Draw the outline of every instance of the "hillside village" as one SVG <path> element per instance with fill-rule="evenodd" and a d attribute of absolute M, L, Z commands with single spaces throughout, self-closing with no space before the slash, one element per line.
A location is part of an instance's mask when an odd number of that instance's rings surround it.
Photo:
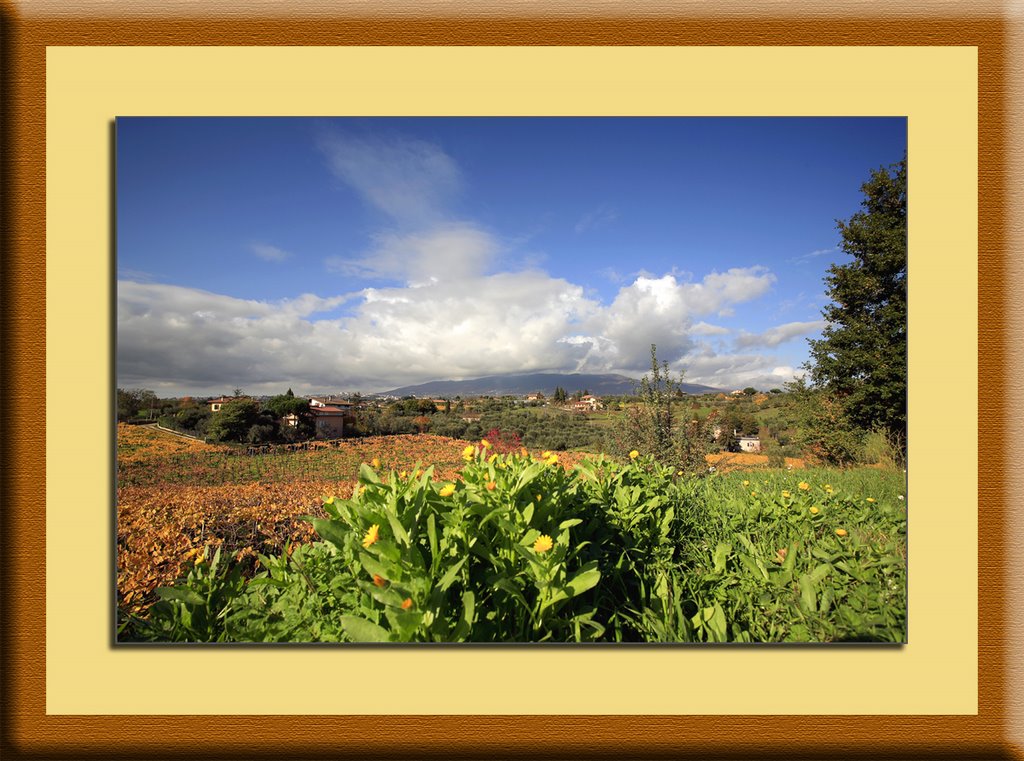
<path fill-rule="evenodd" d="M 118 421 L 128 423 L 156 425 L 168 431 L 207 441 L 258 447 L 379 435 L 429 433 L 456 438 L 474 438 L 486 435 L 507 434 L 522 442 L 550 448 L 594 447 L 637 401 L 635 395 L 596 395 L 583 388 L 570 393 L 557 386 L 552 394 L 536 391 L 524 395 L 434 397 L 329 393 L 297 397 L 290 391 L 278 396 L 248 396 L 240 389 L 214 397 L 157 399 L 151 392 L 118 389 Z M 708 424 L 708 446 L 728 451 L 761 453 L 763 433 L 776 436 L 754 420 L 750 413 L 781 393 L 777 388 L 771 395 L 747 389 L 695 395 L 679 394 L 680 421 L 684 408 L 694 411 L 688 418 Z"/>

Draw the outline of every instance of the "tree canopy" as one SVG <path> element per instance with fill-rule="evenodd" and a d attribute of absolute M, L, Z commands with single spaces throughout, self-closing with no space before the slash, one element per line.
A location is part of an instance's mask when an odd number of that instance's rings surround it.
<path fill-rule="evenodd" d="M 832 264 L 824 281 L 833 302 L 822 311 L 828 324 L 819 339 L 810 341 L 809 375 L 813 384 L 835 396 L 851 422 L 864 430 L 879 428 L 902 439 L 906 427 L 907 359 L 907 157 L 890 167 L 876 170 L 862 187 L 862 208 L 846 221 L 837 220 L 843 251 L 854 259 L 846 264 Z"/>

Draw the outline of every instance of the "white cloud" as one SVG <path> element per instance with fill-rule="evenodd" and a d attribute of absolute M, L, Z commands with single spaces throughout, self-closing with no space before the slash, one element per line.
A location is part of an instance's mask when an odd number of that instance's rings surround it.
<path fill-rule="evenodd" d="M 760 354 L 721 354 L 714 351 L 707 344 L 702 344 L 693 352 L 672 365 L 674 371 L 684 373 L 684 381 L 730 390 L 751 386 L 758 389 L 765 390 L 782 386 L 802 374 L 802 371 L 778 363 L 777 357 Z"/>
<path fill-rule="evenodd" d="M 833 247 L 831 248 L 815 250 L 808 253 L 788 259 L 787 263 L 803 263 L 827 254 L 833 253 L 839 251 L 838 247 Z"/>
<path fill-rule="evenodd" d="M 363 138 L 337 133 L 322 135 L 319 144 L 333 173 L 359 193 L 369 203 L 401 224 L 429 224 L 443 217 L 447 204 L 456 197 L 462 186 L 461 172 L 453 160 L 440 147 L 423 141 L 401 137 L 388 139 L 373 137 Z"/>
<path fill-rule="evenodd" d="M 767 293 L 776 280 L 775 276 L 762 266 L 754 266 L 746 268 L 732 268 L 723 273 L 713 272 L 704 278 L 703 283 L 690 285 L 688 289 L 688 298 L 696 313 L 722 312 L 735 304 L 749 301 Z"/>
<path fill-rule="evenodd" d="M 405 234 L 386 232 L 374 236 L 374 247 L 367 253 L 355 259 L 334 256 L 324 261 L 327 269 L 345 276 L 396 280 L 414 285 L 478 277 L 486 271 L 499 249 L 497 241 L 488 233 L 470 224 L 453 223 L 418 232 Z"/>
<path fill-rule="evenodd" d="M 291 254 L 275 246 L 262 243 L 251 243 L 249 247 L 251 252 L 265 261 L 282 262 L 290 258 Z"/>
<path fill-rule="evenodd" d="M 701 336 L 726 335 L 731 332 L 729 328 L 714 325 L 701 321 L 691 327 L 689 331 L 690 335 Z"/>
<path fill-rule="evenodd" d="M 805 336 L 822 330 L 828 323 L 820 321 L 792 322 L 777 326 L 756 334 L 744 331 L 735 339 L 736 347 L 745 348 L 757 346 L 772 347 L 801 336 Z"/>
<path fill-rule="evenodd" d="M 729 298 L 748 299 L 765 287 L 750 281 L 750 272 L 714 273 L 699 283 L 680 283 L 672 276 L 641 278 L 622 288 L 610 305 L 589 297 L 583 287 L 536 270 L 486 275 L 475 256 L 479 249 L 469 245 L 471 264 L 454 254 L 450 270 L 459 274 L 460 280 L 422 277 L 447 256 L 424 244 L 413 248 L 432 263 L 411 264 L 409 285 L 375 288 L 328 297 L 309 294 L 274 303 L 239 299 L 184 287 L 122 281 L 118 284 L 118 385 L 176 389 L 183 393 L 216 393 L 238 386 L 252 393 L 275 393 L 290 385 L 296 392 L 333 389 L 380 390 L 440 378 L 462 378 L 501 373 L 553 370 L 643 373 L 648 366 L 650 343 L 658 345 L 659 357 L 669 361 L 690 355 L 696 347 L 694 335 L 716 334 L 715 326 L 693 321 L 694 315 L 723 306 Z M 315 319 L 343 304 L 347 307 L 345 317 Z M 398 273 L 401 257 L 397 255 L 386 271 Z M 754 278 L 770 282 L 770 273 L 760 271 Z"/>
<path fill-rule="evenodd" d="M 413 288 L 368 289 L 359 294 L 351 317 L 313 321 L 308 316 L 352 298 L 343 296 L 325 299 L 309 295 L 275 304 L 244 300 L 186 288 L 121 281 L 118 285 L 118 384 L 122 386 L 160 387 L 159 380 L 182 393 L 216 393 L 236 385 L 252 393 L 276 393 L 282 385 L 304 390 L 339 388 L 377 390 L 431 379 L 573 367 L 586 349 L 559 342 L 569 328 L 591 313 L 597 305 L 584 297 L 582 287 L 533 271 L 480 277 L 468 288 L 452 288 L 440 283 Z"/>

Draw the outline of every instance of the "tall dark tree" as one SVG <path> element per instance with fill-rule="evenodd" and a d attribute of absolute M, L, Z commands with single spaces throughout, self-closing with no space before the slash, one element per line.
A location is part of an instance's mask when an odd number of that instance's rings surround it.
<path fill-rule="evenodd" d="M 832 303 L 822 311 L 828 324 L 819 340 L 810 340 L 811 361 L 808 366 L 813 384 L 835 397 L 852 423 L 865 430 L 879 427 L 903 441 L 906 423 L 907 379 L 907 157 L 898 163 L 872 172 L 870 179 L 862 186 L 862 209 L 845 221 L 838 220 L 842 250 L 854 258 L 850 263 L 831 265 L 825 280 Z"/>

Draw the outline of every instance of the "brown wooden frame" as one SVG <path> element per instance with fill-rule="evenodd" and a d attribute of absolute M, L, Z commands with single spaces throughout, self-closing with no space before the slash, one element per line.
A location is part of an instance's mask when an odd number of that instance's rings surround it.
<path fill-rule="evenodd" d="M 208 5 L 223 16 L 195 16 L 195 5 L 175 13 L 175 4 L 121 4 L 118 13 L 102 15 L 71 3 L 3 4 L 3 233 L 4 421 L 3 600 L 3 752 L 6 758 L 267 757 L 484 757 L 502 755 L 545 757 L 844 758 L 878 757 L 1023 758 L 1021 736 L 1012 736 L 1008 659 L 1013 614 L 1009 595 L 1007 453 L 992 446 L 979 465 L 979 502 L 987 506 L 979 530 L 979 713 L 975 716 L 361 716 L 47 716 L 45 706 L 45 588 L 41 562 L 45 555 L 45 420 L 41 403 L 45 382 L 45 46 L 58 45 L 498 44 L 565 45 L 976 45 L 979 53 L 979 373 L 979 405 L 987 412 L 987 437 L 1008 431 L 1009 203 L 1007 184 L 1009 32 L 1013 22 L 992 2 L 942 6 L 957 15 L 933 16 L 926 7 L 901 16 L 863 15 L 864 4 L 821 4 L 791 17 L 763 16 L 757 6 L 722 5 L 720 16 L 701 4 L 680 4 L 675 11 L 647 12 L 642 4 L 614 11 L 606 4 L 554 6 L 546 16 L 519 15 L 516 6 L 464 5 L 456 15 L 419 17 L 414 6 L 389 5 L 387 15 L 372 15 L 352 4 L 335 13 L 314 5 L 293 5 L 290 16 L 262 15 L 238 1 Z"/>

